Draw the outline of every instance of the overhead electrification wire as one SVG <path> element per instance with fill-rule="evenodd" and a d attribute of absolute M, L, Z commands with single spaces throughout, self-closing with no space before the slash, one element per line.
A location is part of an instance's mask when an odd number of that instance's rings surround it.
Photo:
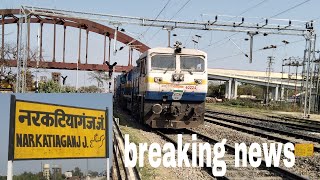
<path fill-rule="evenodd" d="M 158 18 L 161 14 L 171 1 L 172 0 L 168 0 L 164 7 L 163 7 L 154 20 L 157 20 Z M 146 34 L 151 27 L 152 26 L 149 26 L 146 31 L 142 33 L 142 37 Z M 152 25 L 154 22 L 153 20 Z"/>
<path fill-rule="evenodd" d="M 271 17 L 269 18 L 273 18 L 280 15 L 285 13 L 302 5 L 310 1 L 311 0 L 306 0 L 300 3 L 285 10 L 275 15 L 274 15 Z"/>
<path fill-rule="evenodd" d="M 217 61 L 230 58 L 233 57 L 243 55 L 243 52 L 242 52 L 240 53 L 239 53 L 223 57 L 212 59 L 208 60 L 208 65 L 209 63 L 209 61 Z M 305 41 L 305 39 L 300 39 L 302 40 L 299 40 L 291 42 L 290 43 L 289 45 L 297 43 L 303 41 Z M 266 49 L 260 49 L 262 48 L 258 49 L 257 49 L 252 52 L 256 52 L 264 50 Z M 278 45 L 275 46 L 279 47 L 286 46 L 284 45 L 286 44 L 282 44 Z"/>
<path fill-rule="evenodd" d="M 184 10 L 185 6 L 192 0 L 187 0 L 189 1 L 186 1 L 182 7 L 169 19 L 172 20 L 183 8 Z M 161 30 L 160 28 L 146 43 L 150 42 Z"/>
<path fill-rule="evenodd" d="M 262 0 L 262 1 L 248 8 L 241 12 L 238 16 L 240 16 L 259 6 L 268 1 L 269 0 Z M 235 33 L 229 36 L 217 41 L 213 43 L 210 42 L 209 46 L 208 44 L 209 47 L 214 44 L 218 43 L 226 39 L 229 39 L 233 36 L 239 33 L 238 31 L 237 33 Z M 236 17 L 233 17 L 229 19 L 227 20 L 229 21 L 235 18 Z M 209 32 L 204 32 L 201 36 L 205 35 L 205 34 Z"/>
<path fill-rule="evenodd" d="M 293 6 L 274 15 L 269 18 L 273 18 L 280 15 L 285 13 L 298 7 L 310 1 L 311 0 L 306 0 Z M 238 32 L 236 33 L 235 33 L 231 35 L 217 41 L 211 44 L 209 44 L 207 48 L 204 49 L 206 49 L 214 44 L 218 43 L 225 40 L 226 39 L 231 39 L 229 38 L 235 35 L 240 33 Z"/>
<path fill-rule="evenodd" d="M 129 44 L 133 43 L 137 39 L 142 40 L 140 39 L 145 37 L 143 36 L 147 33 L 151 26 L 149 26 L 146 31 L 145 31 L 139 35 L 136 39 L 128 43 Z M 168 0 L 164 7 L 163 7 L 154 20 L 158 20 L 157 19 L 168 5 L 171 1 L 172 0 Z M 151 23 L 154 24 L 154 21 Z"/>

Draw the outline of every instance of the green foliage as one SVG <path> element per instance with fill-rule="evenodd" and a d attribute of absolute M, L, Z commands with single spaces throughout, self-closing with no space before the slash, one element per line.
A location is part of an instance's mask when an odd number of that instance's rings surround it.
<path fill-rule="evenodd" d="M 50 81 L 44 82 L 39 83 L 39 93 L 74 93 L 76 92 L 76 88 L 72 86 L 62 86 L 55 82 L 51 80 Z"/>
<path fill-rule="evenodd" d="M 72 172 L 72 176 L 76 176 L 81 177 L 83 176 L 83 173 L 79 167 L 75 167 L 74 171 L 73 169 Z"/>
<path fill-rule="evenodd" d="M 263 99 L 264 91 L 263 93 L 263 88 L 259 86 L 255 85 L 247 84 L 242 84 L 238 86 L 238 95 L 247 95 L 256 96 L 257 99 Z"/>
<path fill-rule="evenodd" d="M 75 93 L 76 92 L 76 88 L 72 86 L 64 86 L 61 88 L 61 92 L 66 93 Z"/>
<path fill-rule="evenodd" d="M 44 180 L 45 178 L 43 177 L 41 172 L 36 174 L 29 172 L 26 172 L 22 173 L 23 174 L 13 176 L 13 180 Z"/>
<path fill-rule="evenodd" d="M 272 110 L 284 111 L 289 112 L 297 112 L 301 110 L 301 108 L 298 104 L 285 102 L 271 102 L 267 105 L 269 106 L 265 106 L 265 109 Z"/>
<path fill-rule="evenodd" d="M 62 86 L 55 82 L 51 80 L 50 81 L 39 83 L 39 93 L 75 93 L 77 92 L 75 87 L 71 86 Z M 78 90 L 78 92 L 83 93 L 101 93 L 102 91 L 99 87 L 92 85 L 91 86 L 85 87 L 80 87 Z"/>
<path fill-rule="evenodd" d="M 231 100 L 223 102 L 224 105 L 238 107 L 253 108 L 258 106 L 260 104 L 255 102 L 254 102 L 249 99 L 237 99 L 235 100 Z"/>
<path fill-rule="evenodd" d="M 101 93 L 102 91 L 99 87 L 92 85 L 91 86 L 85 87 L 80 87 L 78 90 L 78 92 L 83 93 Z"/>
<path fill-rule="evenodd" d="M 100 174 L 96 171 L 92 171 L 90 169 L 88 173 L 92 176 L 90 177 L 96 177 Z"/>
<path fill-rule="evenodd" d="M 237 99 L 235 100 L 229 100 L 222 103 L 222 105 L 230 106 L 234 107 L 243 108 L 254 108 L 268 110 L 273 110 L 291 112 L 297 112 L 300 110 L 300 106 L 296 104 L 292 103 L 284 102 L 271 102 L 267 105 L 260 102 L 262 101 L 257 100 L 243 99 Z"/>
<path fill-rule="evenodd" d="M 263 99 L 263 88 L 259 86 L 248 84 L 240 84 L 242 85 L 238 85 L 238 95 L 247 95 L 256 96 L 257 99 Z M 208 87 L 208 91 L 207 96 L 212 97 L 222 98 L 224 95 L 226 90 L 225 88 L 225 84 L 215 84 L 211 82 L 209 82 Z"/>
<path fill-rule="evenodd" d="M 225 86 L 224 84 L 220 85 L 216 85 L 213 83 L 209 83 L 208 86 L 208 91 L 207 96 L 210 97 L 215 97 L 220 98 L 224 95 L 225 91 Z"/>
<path fill-rule="evenodd" d="M 62 88 L 61 87 L 60 85 L 52 80 L 49 81 L 45 82 L 43 82 L 39 83 L 39 93 L 60 93 Z"/>

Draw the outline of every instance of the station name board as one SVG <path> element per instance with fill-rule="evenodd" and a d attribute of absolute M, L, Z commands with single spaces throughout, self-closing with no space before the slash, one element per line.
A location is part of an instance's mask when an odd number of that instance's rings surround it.
<path fill-rule="evenodd" d="M 11 115 L 10 126 L 9 149 L 9 159 L 16 160 L 45 159 L 59 159 L 82 158 L 105 158 L 108 154 L 108 136 L 107 131 L 108 121 L 107 110 L 84 108 L 36 102 L 17 100 L 16 101 L 14 95 L 11 100 Z"/>

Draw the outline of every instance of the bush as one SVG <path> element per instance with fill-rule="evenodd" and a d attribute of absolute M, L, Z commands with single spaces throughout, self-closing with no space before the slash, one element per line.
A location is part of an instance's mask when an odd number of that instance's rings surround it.
<path fill-rule="evenodd" d="M 300 111 L 300 106 L 297 104 L 285 102 L 270 102 L 267 106 L 266 104 L 262 104 L 261 101 L 254 100 L 248 99 L 238 99 L 234 100 L 230 100 L 223 102 L 223 105 L 235 107 L 246 108 L 255 108 L 269 110 L 285 111 L 290 112 L 296 112 Z"/>
<path fill-rule="evenodd" d="M 249 99 L 235 99 L 237 100 L 232 100 L 226 101 L 222 104 L 224 104 L 229 106 L 240 107 L 252 108 L 257 106 L 259 104 L 252 101 Z"/>

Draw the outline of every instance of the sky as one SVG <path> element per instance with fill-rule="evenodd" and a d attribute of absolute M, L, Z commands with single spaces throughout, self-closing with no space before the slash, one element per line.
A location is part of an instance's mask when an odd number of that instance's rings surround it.
<path fill-rule="evenodd" d="M 107 107 L 112 109 L 112 94 L 33 94 L 30 93 L 26 94 L 16 94 L 16 99 L 33 101 L 40 102 L 44 102 L 62 105 L 69 105 L 77 107 L 83 107 L 99 109 L 104 109 Z M 61 165 L 63 172 L 74 169 L 74 167 L 79 167 L 85 174 L 87 166 L 87 159 L 77 160 L 72 160 L 50 160 L 16 161 L 13 162 L 13 171 L 15 175 L 25 172 L 32 172 L 36 173 L 41 171 L 41 164 Z M 9 130 L 10 94 L 0 94 L 0 119 L 1 123 L 0 130 L 0 141 L 3 146 L 0 152 L 0 176 L 6 175 L 7 171 L 8 150 Z M 106 167 L 106 159 L 88 159 L 88 169 L 100 172 L 104 171 Z M 114 114 L 109 114 L 109 118 L 110 120 Z M 111 132 L 111 125 L 109 125 L 109 132 Z"/>
<path fill-rule="evenodd" d="M 270 18 L 300 20 L 306 21 L 320 17 L 317 8 L 320 4 L 320 1 L 312 0 L 229 0 L 222 1 L 212 0 L 153 0 L 151 4 L 149 0 L 124 1 L 103 1 L 93 0 L 89 1 L 79 0 L 49 0 L 45 1 L 37 0 L 2 0 L 0 8 L 18 8 L 22 5 L 26 5 L 67 10 L 99 13 L 129 16 L 151 18 L 179 20 L 192 21 L 204 21 L 213 20 L 215 15 L 219 15 L 219 19 L 234 21 L 239 19 L 235 18 L 233 19 L 228 16 L 242 16 L 249 22 L 255 21 L 259 18 Z M 261 35 L 254 38 L 254 50 L 260 49 L 271 44 L 278 45 L 278 49 L 259 51 L 253 53 L 253 63 L 249 64 L 249 59 L 240 51 L 249 52 L 249 42 L 244 40 L 249 36 L 245 33 L 240 33 L 233 35 L 235 33 L 215 31 L 204 31 L 180 29 L 174 29 L 171 34 L 177 34 L 177 36 L 171 38 L 171 45 L 176 41 L 180 41 L 188 48 L 194 48 L 195 46 L 192 40 L 195 35 L 203 36 L 199 39 L 198 48 L 208 53 L 208 68 L 215 68 L 236 69 L 265 71 L 267 66 L 267 56 L 275 56 L 275 62 L 273 66 L 274 71 L 281 72 L 282 59 L 294 56 L 303 57 L 303 53 L 305 46 L 304 37 L 276 35 L 269 35 L 265 37 Z M 151 47 L 156 47 L 167 46 L 167 31 L 153 27 L 149 28 L 126 24 L 122 24 L 119 28 L 124 28 L 129 36 L 140 39 L 144 43 Z M 103 37 L 92 33 L 89 36 L 89 63 L 100 63 L 103 59 Z M 67 39 L 66 56 L 67 62 L 76 62 L 78 55 L 78 36 L 79 30 L 71 28 L 67 28 Z M 52 59 L 53 29 L 53 25 L 45 25 L 44 30 L 44 39 L 43 46 L 45 59 Z M 115 61 L 119 64 L 126 65 L 128 61 L 128 49 L 124 48 L 115 55 L 111 55 L 111 61 Z M 57 61 L 62 61 L 62 50 L 63 28 L 58 25 L 57 32 Z M 16 25 L 10 25 L 5 27 L 6 38 L 6 42 L 11 43 L 15 42 L 16 32 Z M 88 72 L 79 72 L 78 76 L 79 80 L 79 86 L 97 84 L 97 82 L 90 80 Z M 31 26 L 31 48 L 37 49 L 37 33 L 39 28 L 39 24 L 35 24 Z M 67 71 L 53 70 L 60 72 L 64 75 L 69 75 L 66 84 L 76 86 L 76 71 Z M 85 58 L 85 34 L 83 31 L 82 36 L 82 43 L 81 58 L 83 62 Z M 44 75 L 50 78 L 52 70 L 40 70 L 38 76 Z M 134 61 L 138 58 L 139 52 L 134 52 Z M 319 22 L 315 23 L 316 33 L 319 28 Z M 288 45 L 284 46 L 282 42 L 284 40 L 289 41 Z M 288 21 L 277 21 L 277 23 L 286 24 Z M 111 27 L 115 27 L 111 24 L 101 23 Z M 117 42 L 117 49 L 122 45 Z M 285 72 L 289 71 L 285 68 Z"/>

